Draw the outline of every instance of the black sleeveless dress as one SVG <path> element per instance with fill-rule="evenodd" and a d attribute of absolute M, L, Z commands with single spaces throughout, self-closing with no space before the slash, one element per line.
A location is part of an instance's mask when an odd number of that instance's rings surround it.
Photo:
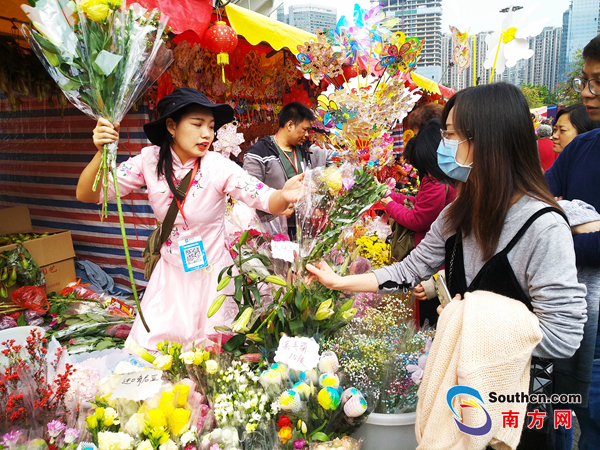
<path fill-rule="evenodd" d="M 492 292 L 517 300 L 525 304 L 529 310 L 533 312 L 530 298 L 521 287 L 508 259 L 508 254 L 514 247 L 534 221 L 544 214 L 552 212 L 558 213 L 568 221 L 563 212 L 553 207 L 546 207 L 533 214 L 504 249 L 495 255 L 482 267 L 469 286 L 467 286 L 461 232 L 451 236 L 445 243 L 446 253 L 445 260 L 446 276 L 448 289 L 452 297 L 459 293 L 464 299 L 465 293 L 480 290 Z M 519 449 L 553 449 L 554 436 L 552 423 L 553 409 L 551 404 L 529 404 L 528 406 L 528 411 L 538 410 L 546 413 L 543 430 L 533 430 L 527 428 L 528 418 L 526 415 Z M 552 360 L 536 357 L 532 357 L 531 374 L 529 390 L 530 394 L 545 394 L 549 399 L 552 393 Z"/>

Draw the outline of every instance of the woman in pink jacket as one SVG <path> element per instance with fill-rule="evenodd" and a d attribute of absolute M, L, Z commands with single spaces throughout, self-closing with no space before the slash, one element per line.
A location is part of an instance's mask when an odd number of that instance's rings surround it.
<path fill-rule="evenodd" d="M 404 158 L 418 171 L 421 178 L 420 188 L 416 197 L 409 197 L 399 193 L 392 193 L 387 197 L 379 200 L 388 213 L 397 223 L 415 232 L 415 247 L 419 244 L 443 209 L 456 198 L 456 189 L 452 186 L 453 180 L 449 177 L 439 168 L 437 160 L 437 149 L 441 140 L 441 124 L 439 119 L 433 119 L 420 129 L 418 134 L 409 141 L 404 151 Z M 434 292 L 426 292 L 422 284 L 414 288 L 417 299 L 426 301 L 419 301 L 415 318 L 422 326 L 427 318 L 431 326 L 436 324 L 438 316 L 436 309 L 440 302 Z M 404 205 L 407 198 L 414 205 L 412 209 Z"/>
<path fill-rule="evenodd" d="M 418 172 L 421 178 L 420 188 L 416 197 L 408 197 L 399 193 L 392 193 L 387 197 L 380 200 L 391 218 L 401 225 L 415 232 L 415 247 L 421 241 L 445 206 L 452 202 L 456 196 L 456 189 L 451 185 L 452 181 L 439 167 L 437 161 L 437 148 L 441 139 L 441 127 L 439 119 L 432 119 L 422 128 L 416 136 L 409 141 L 404 151 L 404 157 Z M 405 200 L 409 199 L 415 207 L 411 209 L 405 206 Z"/>

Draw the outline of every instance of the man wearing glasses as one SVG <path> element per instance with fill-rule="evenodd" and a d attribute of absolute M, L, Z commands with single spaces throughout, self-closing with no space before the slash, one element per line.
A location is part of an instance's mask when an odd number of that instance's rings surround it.
<path fill-rule="evenodd" d="M 600 441 L 600 336 L 592 330 L 597 323 L 599 297 L 590 283 L 587 294 L 595 296 L 588 303 L 588 323 L 585 328 L 590 328 L 590 333 L 584 332 L 584 339 L 578 352 L 574 357 L 566 361 L 556 361 L 554 370 L 558 374 L 569 375 L 572 389 L 585 391 L 589 384 L 589 395 L 587 404 L 577 405 L 565 405 L 574 410 L 580 424 L 581 432 L 579 443 L 579 450 L 598 448 Z M 568 144 L 549 170 L 545 174 L 550 189 L 556 197 L 561 197 L 565 200 L 582 200 L 600 211 L 600 129 L 596 129 L 577 136 Z M 585 61 L 581 76 L 574 78 L 573 83 L 574 90 L 580 93 L 587 112 L 592 120 L 600 122 L 600 35 L 590 41 L 584 48 L 582 54 Z M 573 235 L 578 269 L 600 269 L 600 231 L 585 232 Z M 555 449 L 571 449 L 572 439 L 572 430 L 558 430 Z M 591 355 L 593 355 L 593 365 L 590 372 Z"/>

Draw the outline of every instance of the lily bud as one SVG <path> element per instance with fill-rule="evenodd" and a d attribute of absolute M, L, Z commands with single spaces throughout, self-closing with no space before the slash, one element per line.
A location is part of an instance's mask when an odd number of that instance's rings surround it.
<path fill-rule="evenodd" d="M 236 333 L 243 333 L 250 330 L 247 327 L 249 321 L 253 312 L 253 308 L 248 308 L 243 311 L 241 316 L 232 324 L 232 331 Z"/>
<path fill-rule="evenodd" d="M 263 340 L 263 338 L 259 335 L 255 333 L 250 334 L 246 335 L 247 338 L 255 342 L 262 342 Z"/>
<path fill-rule="evenodd" d="M 355 308 L 351 308 L 350 310 L 343 312 L 341 316 L 344 321 L 349 321 L 353 319 L 357 313 L 357 309 Z"/>
<path fill-rule="evenodd" d="M 334 314 L 334 312 L 331 308 L 332 304 L 332 300 L 328 299 L 320 304 L 315 315 L 315 319 L 318 321 L 326 320 Z"/>

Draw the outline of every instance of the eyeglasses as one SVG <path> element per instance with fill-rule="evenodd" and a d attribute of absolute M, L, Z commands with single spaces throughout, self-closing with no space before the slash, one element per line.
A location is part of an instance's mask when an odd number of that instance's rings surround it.
<path fill-rule="evenodd" d="M 597 96 L 600 95 L 600 79 L 592 79 L 588 80 L 584 78 L 580 77 L 575 77 L 572 84 L 575 91 L 579 93 L 583 92 L 587 84 L 589 89 L 592 94 Z"/>
<path fill-rule="evenodd" d="M 450 133 L 457 133 L 460 131 L 456 130 L 445 130 L 441 129 L 440 131 L 442 139 L 442 140 L 446 141 L 450 141 L 455 140 L 457 139 L 451 139 Z M 459 142 L 457 143 L 460 144 L 467 141 L 471 139 L 472 138 L 469 138 Z"/>

